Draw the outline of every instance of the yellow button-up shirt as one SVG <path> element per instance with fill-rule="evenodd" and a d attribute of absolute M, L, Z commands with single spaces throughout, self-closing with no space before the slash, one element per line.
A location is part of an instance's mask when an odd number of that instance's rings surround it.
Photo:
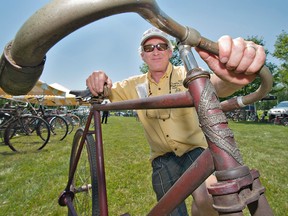
<path fill-rule="evenodd" d="M 205 137 L 199 126 L 198 116 L 194 107 L 189 108 L 157 109 L 141 110 L 137 111 L 140 120 L 143 125 L 145 131 L 145 135 L 150 146 L 151 152 L 151 160 L 157 157 L 165 154 L 169 152 L 173 152 L 177 155 L 180 156 L 189 151 L 195 148 L 200 147 L 207 148 L 207 143 Z M 132 77 L 121 82 L 114 83 L 111 91 L 110 100 L 112 101 L 117 101 L 147 97 L 179 92 L 188 90 L 182 84 L 186 76 L 185 68 L 181 66 L 174 67 L 170 63 L 165 74 L 158 83 L 153 80 L 150 73 Z"/>

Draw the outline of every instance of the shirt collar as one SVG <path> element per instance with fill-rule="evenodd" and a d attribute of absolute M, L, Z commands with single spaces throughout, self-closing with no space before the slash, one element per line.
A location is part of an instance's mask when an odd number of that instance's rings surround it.
<path fill-rule="evenodd" d="M 165 79 L 169 79 L 171 72 L 172 74 L 173 69 L 173 65 L 169 62 L 168 66 L 164 75 L 161 77 L 160 81 L 161 83 L 161 80 Z M 148 70 L 147 76 L 148 80 L 153 83 L 156 83 L 151 76 L 151 72 L 149 71 Z"/>

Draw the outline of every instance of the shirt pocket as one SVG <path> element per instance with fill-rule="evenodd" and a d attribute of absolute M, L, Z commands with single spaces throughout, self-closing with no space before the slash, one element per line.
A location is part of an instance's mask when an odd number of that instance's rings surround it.
<path fill-rule="evenodd" d="M 149 109 L 147 110 L 146 111 L 146 117 L 149 119 L 160 119 L 162 120 L 169 119 L 171 115 L 171 109 Z"/>
<path fill-rule="evenodd" d="M 190 107 L 188 108 L 175 108 L 171 110 L 171 117 L 179 117 L 189 115 L 195 115 L 196 110 L 194 109 L 196 108 Z"/>

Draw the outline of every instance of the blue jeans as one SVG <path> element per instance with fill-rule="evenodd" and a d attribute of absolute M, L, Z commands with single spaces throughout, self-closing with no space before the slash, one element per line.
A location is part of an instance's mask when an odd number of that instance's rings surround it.
<path fill-rule="evenodd" d="M 158 202 L 164 195 L 182 175 L 198 157 L 205 149 L 199 148 L 195 149 L 186 153 L 180 157 L 171 152 L 159 157 L 155 158 L 152 162 L 153 173 L 152 174 L 152 180 L 153 188 L 156 194 Z M 169 216 L 188 216 L 188 214 L 185 202 L 183 201 Z"/>

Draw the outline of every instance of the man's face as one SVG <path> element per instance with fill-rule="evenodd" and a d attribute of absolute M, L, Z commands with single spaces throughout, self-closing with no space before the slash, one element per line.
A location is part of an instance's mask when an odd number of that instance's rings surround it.
<path fill-rule="evenodd" d="M 147 52 L 143 51 L 141 54 L 141 56 L 144 62 L 148 65 L 150 72 L 165 72 L 167 68 L 169 61 L 169 60 L 172 56 L 172 50 L 168 48 L 169 49 L 161 51 L 154 47 L 154 50 L 151 52 Z M 144 43 L 144 47 L 146 45 L 152 45 L 156 46 L 158 44 L 167 44 L 167 42 L 166 41 L 162 39 L 157 37 L 152 37 L 154 38 L 150 38 Z"/>

